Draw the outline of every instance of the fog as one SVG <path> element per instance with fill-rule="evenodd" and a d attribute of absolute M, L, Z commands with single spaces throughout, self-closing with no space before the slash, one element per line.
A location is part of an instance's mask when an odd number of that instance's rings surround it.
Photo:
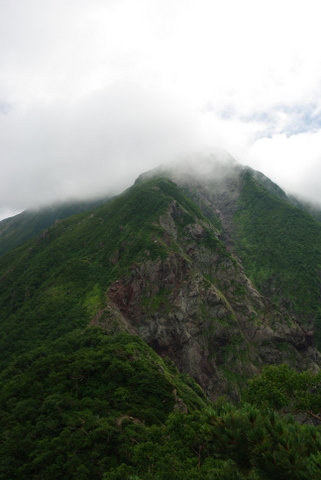
<path fill-rule="evenodd" d="M 264 2 L 228 0 L 221 4 L 207 0 L 156 0 L 80 1 L 4 0 L 0 5 L 0 219 L 25 209 L 72 198 L 86 198 L 117 193 L 132 184 L 139 174 L 162 163 L 224 149 L 238 161 L 261 171 L 284 189 L 316 201 L 321 201 L 321 83 L 320 32 L 315 2 L 308 0 L 304 2 Z"/>
<path fill-rule="evenodd" d="M 13 208 L 33 207 L 41 203 L 79 197 L 89 197 L 117 193 L 132 183 L 141 171 L 155 166 L 174 155 L 193 147 L 195 127 L 193 120 L 185 108 L 173 99 L 149 94 L 132 85 L 122 84 L 102 92 L 94 93 L 76 104 L 53 102 L 48 107 L 28 108 L 26 112 L 13 113 L 3 126 L 1 143 L 2 173 L 1 203 L 7 202 Z"/>

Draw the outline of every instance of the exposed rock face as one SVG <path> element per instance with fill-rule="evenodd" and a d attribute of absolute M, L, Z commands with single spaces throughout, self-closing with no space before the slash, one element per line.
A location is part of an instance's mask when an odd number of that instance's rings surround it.
<path fill-rule="evenodd" d="M 16 256 L 3 258 L 0 278 L 3 294 L 1 298 L 1 323 L 5 347 L 0 358 L 4 365 L 22 348 L 35 342 L 39 344 L 88 323 L 101 326 L 110 333 L 125 331 L 142 337 L 159 353 L 172 359 L 182 371 L 191 374 L 212 399 L 224 393 L 237 397 L 239 386 L 251 375 L 259 372 L 263 365 L 285 362 L 297 369 L 317 369 L 321 365 L 320 356 L 314 345 L 321 337 L 321 227 L 314 219 L 304 218 L 298 209 L 289 211 L 285 194 L 267 178 L 229 159 L 219 162 L 197 159 L 196 163 L 161 169 L 145 174 L 130 188 L 107 204 L 86 215 L 59 222 L 38 235 L 38 239 Z M 245 270 L 255 283 L 257 290 L 246 275 Z"/>
<path fill-rule="evenodd" d="M 147 255 L 141 262 L 132 264 L 129 274 L 113 283 L 107 291 L 107 307 L 93 319 L 92 323 L 100 325 L 110 331 L 123 330 L 139 335 L 160 354 L 171 358 L 181 370 L 193 376 L 212 400 L 223 393 L 238 398 L 237 384 L 241 385 L 249 376 L 259 372 L 264 364 L 285 362 L 297 368 L 316 368 L 320 360 L 319 355 L 313 346 L 313 334 L 304 332 L 297 322 L 287 314 L 274 309 L 270 302 L 259 294 L 245 275 L 239 260 L 228 251 L 218 239 L 218 234 L 212 225 L 201 220 L 179 229 L 178 221 L 184 214 L 182 207 L 174 200 L 165 214 L 158 219 L 164 235 L 154 239 L 155 242 L 165 242 L 168 248 L 167 258 L 158 258 L 153 261 Z M 216 240 L 208 243 L 209 231 Z"/>

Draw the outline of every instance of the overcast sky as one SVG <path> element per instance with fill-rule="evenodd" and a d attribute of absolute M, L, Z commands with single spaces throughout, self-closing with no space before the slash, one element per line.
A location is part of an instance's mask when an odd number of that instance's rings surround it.
<path fill-rule="evenodd" d="M 285 189 L 321 202 L 321 35 L 318 0 L 223 0 L 0 0 L 0 219 L 27 208 L 66 198 L 114 193 L 130 185 L 140 173 L 182 155 L 219 147 L 226 149 L 237 160 L 263 172 Z"/>

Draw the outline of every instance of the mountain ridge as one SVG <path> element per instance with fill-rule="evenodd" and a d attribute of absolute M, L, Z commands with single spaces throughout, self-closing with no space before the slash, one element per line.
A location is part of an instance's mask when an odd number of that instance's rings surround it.
<path fill-rule="evenodd" d="M 225 242 L 226 235 L 231 235 L 219 214 L 220 203 L 210 213 L 224 227 L 220 230 L 196 205 L 192 195 L 186 196 L 186 190 L 166 178 L 159 177 L 146 181 L 141 179 L 132 187 L 106 205 L 59 222 L 41 233 L 38 238 L 2 257 L 0 274 L 5 294 L 2 298 L 2 330 L 8 340 L 4 342 L 7 360 L 15 348 L 26 348 L 25 341 L 29 337 L 41 343 L 56 338 L 70 330 L 90 324 L 99 325 L 110 333 L 125 331 L 140 336 L 159 353 L 172 359 L 182 371 L 191 374 L 205 390 L 211 399 L 225 392 L 237 399 L 239 388 L 249 376 L 259 372 L 264 364 L 285 362 L 297 368 L 317 369 L 320 362 L 319 354 L 314 346 L 313 331 L 292 312 L 262 296 L 247 277 L 235 249 L 235 241 Z M 238 166 L 238 174 L 224 177 L 230 188 L 221 202 L 228 198 L 228 212 L 233 212 L 240 190 Z M 21 332 L 21 324 L 27 322 L 29 330 Z M 19 331 L 19 340 L 13 340 Z M 11 332 L 14 324 L 17 332 Z"/>
<path fill-rule="evenodd" d="M 84 200 L 60 202 L 52 205 L 36 209 L 25 210 L 15 216 L 4 219 L 0 221 L 0 256 L 12 249 L 17 247 L 53 224 L 57 221 L 78 213 L 92 209 L 106 202 L 109 197 L 92 200 Z"/>
<path fill-rule="evenodd" d="M 28 241 L 0 256 L 0 480 L 50 480 L 54 478 L 112 480 L 154 479 L 195 480 L 262 480 L 272 478 L 306 480 L 319 477 L 321 469 L 320 400 L 321 357 L 318 345 L 320 326 L 320 223 L 301 208 L 295 208 L 280 189 L 262 175 L 231 162 L 214 166 L 213 159 L 207 159 L 201 176 L 191 164 L 186 172 L 160 169 L 141 176 L 132 187 L 101 205 L 54 222 Z"/>

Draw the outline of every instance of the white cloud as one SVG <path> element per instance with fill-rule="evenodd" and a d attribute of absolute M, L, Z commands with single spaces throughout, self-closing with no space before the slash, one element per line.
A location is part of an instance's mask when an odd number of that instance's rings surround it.
<path fill-rule="evenodd" d="M 126 186 L 143 170 L 188 151 L 217 146 L 227 149 L 237 159 L 258 168 L 284 186 L 315 198 L 320 198 L 321 182 L 313 172 L 319 171 L 321 119 L 321 63 L 318 6 L 314 0 L 292 2 L 275 0 L 258 2 L 254 0 L 215 2 L 211 0 L 108 0 L 56 0 L 50 3 L 39 0 L 4 0 L 0 5 L 0 209 L 10 211 L 68 196 L 97 193 Z"/>
<path fill-rule="evenodd" d="M 321 130 L 314 132 L 306 132 L 290 136 L 283 134 L 278 134 L 268 138 L 262 138 L 256 141 L 252 146 L 249 153 L 248 163 L 257 169 L 262 171 L 284 189 L 290 193 L 296 193 L 304 197 L 321 202 L 321 192 L 320 188 L 321 170 Z"/>
<path fill-rule="evenodd" d="M 142 90 L 134 84 L 123 83 L 85 96 L 76 102 L 56 101 L 47 105 L 33 106 L 0 118 L 0 148 L 3 172 L 1 193 L 2 203 L 7 208 L 11 205 L 17 209 L 22 208 L 25 201 L 29 207 L 41 202 L 77 196 L 102 195 L 107 191 L 115 193 L 129 185 L 144 170 L 157 165 L 171 156 L 193 148 L 197 126 L 192 119 L 193 115 L 184 104 L 169 96 L 158 92 Z M 6 199 L 10 199 L 10 203 L 6 204 Z"/>

